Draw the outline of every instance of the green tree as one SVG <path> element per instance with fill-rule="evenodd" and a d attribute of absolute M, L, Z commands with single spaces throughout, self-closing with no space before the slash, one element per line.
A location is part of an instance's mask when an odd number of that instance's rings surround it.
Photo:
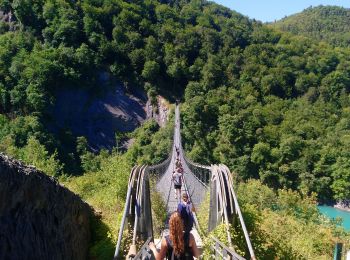
<path fill-rule="evenodd" d="M 159 64 L 155 61 L 146 61 L 144 65 L 144 67 L 142 71 L 142 76 L 143 76 L 145 80 L 153 81 L 157 78 L 160 68 Z"/>

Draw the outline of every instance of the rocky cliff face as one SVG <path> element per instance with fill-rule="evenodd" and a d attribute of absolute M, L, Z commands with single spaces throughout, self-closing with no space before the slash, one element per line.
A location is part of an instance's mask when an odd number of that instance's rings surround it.
<path fill-rule="evenodd" d="M 90 224 L 91 208 L 76 195 L 60 185 L 55 179 L 46 175 L 32 167 L 28 167 L 19 162 L 0 154 L 0 259 L 86 259 L 90 237 Z"/>
<path fill-rule="evenodd" d="M 89 143 L 91 151 L 98 151 L 103 148 L 110 150 L 116 145 L 115 132 L 127 132 L 132 131 L 139 126 L 146 118 L 146 114 L 145 109 L 147 98 L 143 92 L 134 90 L 128 92 L 124 86 L 120 85 L 115 85 L 99 95 L 95 94 L 83 89 L 61 89 L 55 96 L 56 100 L 55 104 L 50 112 L 52 115 L 52 120 L 47 121 L 47 128 L 54 133 L 58 134 L 68 130 L 76 137 L 81 136 L 85 136 Z"/>

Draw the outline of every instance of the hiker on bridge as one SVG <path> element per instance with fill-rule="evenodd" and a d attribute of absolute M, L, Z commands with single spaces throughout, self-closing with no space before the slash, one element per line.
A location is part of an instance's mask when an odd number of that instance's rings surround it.
<path fill-rule="evenodd" d="M 195 211 L 193 206 L 190 200 L 189 199 L 188 195 L 186 192 L 182 194 L 182 200 L 178 205 L 177 212 L 180 214 L 184 224 L 184 231 L 185 233 L 189 233 L 192 230 L 194 222 L 193 212 Z"/>
<path fill-rule="evenodd" d="M 179 147 L 178 148 L 175 144 L 176 153 L 177 155 L 177 159 L 179 159 L 180 152 Z"/>
<path fill-rule="evenodd" d="M 177 158 L 175 162 L 175 167 L 180 168 L 182 168 L 182 164 L 179 158 Z"/>
<path fill-rule="evenodd" d="M 178 212 L 174 212 L 171 216 L 169 222 L 169 234 L 162 239 L 161 244 L 160 252 L 158 252 L 153 242 L 150 243 L 149 246 L 153 253 L 156 260 L 163 260 L 165 256 L 167 258 L 165 259 L 182 260 L 193 259 L 193 257 L 199 258 L 199 251 L 196 244 L 194 237 L 191 233 L 183 233 L 183 222 L 181 217 Z"/>
<path fill-rule="evenodd" d="M 179 168 L 175 168 L 177 169 L 175 170 L 181 174 L 185 173 L 184 172 L 183 168 L 182 167 L 178 167 Z"/>
<path fill-rule="evenodd" d="M 180 159 L 177 159 L 175 163 L 175 165 L 176 171 L 182 174 L 184 173 L 183 167 L 181 162 Z"/>
<path fill-rule="evenodd" d="M 172 178 L 172 180 L 174 184 L 175 195 L 175 199 L 176 199 L 181 196 L 182 179 L 182 174 L 176 170 L 177 171 L 173 171 Z"/>

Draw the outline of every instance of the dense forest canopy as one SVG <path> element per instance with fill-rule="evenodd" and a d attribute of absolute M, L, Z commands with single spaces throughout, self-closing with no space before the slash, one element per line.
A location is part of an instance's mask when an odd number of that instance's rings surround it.
<path fill-rule="evenodd" d="M 350 9 L 336 6 L 322 6 L 310 7 L 301 12 L 284 18 L 276 22 L 270 24 L 271 27 L 277 28 L 283 31 L 289 32 L 295 35 L 302 35 L 313 39 L 327 42 L 334 46 L 345 47 L 350 47 Z"/>
<path fill-rule="evenodd" d="M 67 173 L 82 166 L 79 151 L 83 139 L 76 140 L 68 131 L 59 136 L 51 134 L 45 127 L 45 121 L 51 119 L 47 108 L 55 103 L 55 92 L 64 86 L 84 87 L 93 92 L 100 91 L 96 72 L 106 71 L 129 86 L 144 88 L 150 96 L 161 93 L 169 98 L 182 98 L 185 102 L 183 107 L 184 137 L 186 148 L 193 160 L 204 163 L 223 162 L 236 171 L 242 179 L 259 178 L 265 183 L 275 188 L 292 188 L 307 194 L 317 192 L 319 200 L 345 199 L 350 197 L 349 123 L 350 119 L 350 72 L 349 49 L 335 48 L 304 37 L 286 35 L 219 5 L 204 1 L 160 1 L 86 0 L 78 2 L 65 0 L 19 1 L 0 0 L 0 8 L 6 14 L 12 13 L 12 25 L 5 21 L 1 22 L 0 49 L 0 109 L 1 113 L 0 146 L 3 150 L 25 157 L 29 146 L 35 146 L 53 166 L 52 172 L 58 174 L 64 169 Z M 70 150 L 64 150 L 64 143 L 70 143 Z"/>
<path fill-rule="evenodd" d="M 84 136 L 75 137 L 68 128 L 53 134 L 46 126 L 52 118 L 50 112 L 56 101 L 57 94 L 64 88 L 84 89 L 96 95 L 104 91 L 105 86 L 99 83 L 99 73 L 106 73 L 129 88 L 143 88 L 152 100 L 160 93 L 171 101 L 180 98 L 183 128 L 182 135 L 187 154 L 194 161 L 206 164 L 218 162 L 227 164 L 237 175 L 238 180 L 261 179 L 239 186 L 245 215 L 256 234 L 254 245 L 262 256 L 307 258 L 311 249 L 315 256 L 332 254 L 332 239 L 340 235 L 319 217 L 313 198 L 323 202 L 350 198 L 350 48 L 335 48 L 323 42 L 302 36 L 295 36 L 276 30 L 214 3 L 202 0 L 84 0 L 80 1 L 60 0 L 0 0 L 0 150 L 36 166 L 50 175 L 57 176 L 92 205 L 103 212 L 103 224 L 94 228 L 91 256 L 95 258 L 110 259 L 113 255 L 117 223 L 125 197 L 128 170 L 136 163 L 157 163 L 166 158 L 171 144 L 172 124 L 160 129 L 154 121 L 147 122 L 127 138 L 133 138 L 134 144 L 123 154 L 117 145 L 112 152 L 102 151 L 97 155 L 88 150 L 88 141 Z M 336 11 L 334 17 L 329 19 L 334 27 L 347 28 L 339 22 Z M 314 234 L 316 239 L 303 239 L 321 225 L 325 228 Z M 333 44 L 342 45 L 341 34 L 336 31 Z M 257 196 L 264 200 L 265 206 L 255 205 Z M 125 135 L 116 133 L 117 144 Z M 85 173 L 80 177 L 66 176 L 73 173 Z M 278 190 L 279 199 L 271 202 Z M 284 223 L 282 228 L 276 227 L 275 223 Z M 308 194 L 313 199 L 302 201 Z M 294 233 L 299 239 L 290 239 Z M 299 241 L 304 241 L 301 251 Z"/>

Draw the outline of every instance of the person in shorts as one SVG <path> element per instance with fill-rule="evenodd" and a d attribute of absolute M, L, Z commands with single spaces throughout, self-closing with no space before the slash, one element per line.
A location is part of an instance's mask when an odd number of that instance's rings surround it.
<path fill-rule="evenodd" d="M 180 198 L 181 193 L 182 181 L 182 174 L 180 172 L 176 171 L 174 171 L 172 177 L 172 178 L 174 185 L 175 194 L 175 198 L 176 200 L 179 196 Z"/>

